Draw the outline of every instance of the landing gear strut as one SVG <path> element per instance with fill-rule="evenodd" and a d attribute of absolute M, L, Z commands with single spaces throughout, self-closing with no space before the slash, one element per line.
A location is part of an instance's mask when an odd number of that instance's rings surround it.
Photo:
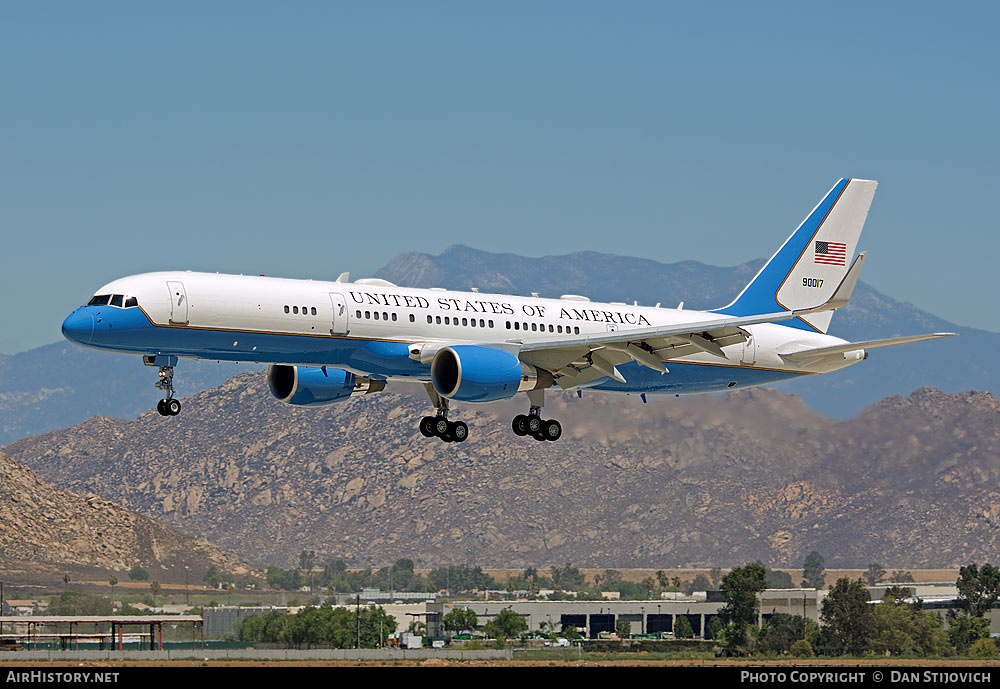
<path fill-rule="evenodd" d="M 430 399 L 437 409 L 437 416 L 426 416 L 421 419 L 419 426 L 420 433 L 426 437 L 438 437 L 447 442 L 463 442 L 468 438 L 469 432 L 468 425 L 461 421 L 449 421 L 447 417 L 449 410 L 449 400 L 441 396 L 428 384 L 425 388 Z"/>
<path fill-rule="evenodd" d="M 160 416 L 175 416 L 180 413 L 181 405 L 179 401 L 174 398 L 175 391 L 173 385 L 174 366 L 178 357 L 155 355 L 143 356 L 143 364 L 151 366 L 158 366 L 158 380 L 154 387 L 165 392 L 165 397 L 157 403 L 156 408 Z"/>
<path fill-rule="evenodd" d="M 511 423 L 514 434 L 521 436 L 529 435 L 540 441 L 549 440 L 554 441 L 559 439 L 562 434 L 561 424 L 556 420 L 542 420 L 541 415 L 541 410 L 544 403 L 544 390 L 535 390 L 526 392 L 529 398 L 530 406 L 528 415 L 516 415 Z"/>
<path fill-rule="evenodd" d="M 175 391 L 173 387 L 173 366 L 159 366 L 159 379 L 154 387 L 166 391 L 166 397 L 157 403 L 157 411 L 163 416 L 175 416 L 179 414 L 181 409 L 180 402 L 174 398 Z"/>

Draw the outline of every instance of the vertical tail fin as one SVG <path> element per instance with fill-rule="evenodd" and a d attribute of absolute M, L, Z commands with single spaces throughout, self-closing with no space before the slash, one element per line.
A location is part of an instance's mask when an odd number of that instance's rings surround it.
<path fill-rule="evenodd" d="M 733 302 L 717 311 L 728 315 L 744 316 L 770 313 L 776 311 L 809 308 L 823 303 L 831 298 L 850 268 L 857 244 L 877 186 L 877 181 L 844 178 L 835 185 L 770 259 Z M 824 311 L 797 318 L 784 324 L 794 327 L 826 333 L 833 311 Z"/>

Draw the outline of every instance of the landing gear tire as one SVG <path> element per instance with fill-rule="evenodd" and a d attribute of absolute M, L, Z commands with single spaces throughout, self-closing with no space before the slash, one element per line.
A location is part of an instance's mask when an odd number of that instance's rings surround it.
<path fill-rule="evenodd" d="M 429 438 L 435 436 L 435 417 L 426 416 L 421 419 L 419 426 L 419 429 L 422 435 Z"/>
<path fill-rule="evenodd" d="M 463 442 L 468 438 L 469 430 L 467 424 L 461 421 L 458 421 L 451 424 L 448 434 L 450 436 L 457 442 Z"/>
<path fill-rule="evenodd" d="M 536 434 L 532 434 L 532 436 L 535 440 L 540 441 L 545 441 L 546 437 L 541 433 L 534 433 Z"/>
<path fill-rule="evenodd" d="M 553 419 L 554 420 L 548 420 L 543 423 L 542 430 L 542 434 L 546 440 L 553 441 L 557 440 L 561 437 L 562 431 L 561 425 L 558 421 Z"/>
<path fill-rule="evenodd" d="M 527 416 L 526 427 L 527 432 L 533 435 L 541 433 L 543 421 L 537 416 L 532 415 L 528 417 Z"/>
<path fill-rule="evenodd" d="M 167 416 L 168 414 L 166 407 L 166 399 L 162 399 L 157 402 L 156 408 L 158 412 L 161 416 Z"/>
<path fill-rule="evenodd" d="M 448 432 L 450 428 L 450 424 L 446 418 L 442 416 L 433 417 L 433 426 L 434 434 L 440 437 L 444 437 Z"/>
<path fill-rule="evenodd" d="M 179 401 L 172 398 L 165 401 L 165 409 L 168 415 L 175 416 L 179 414 L 181 410 L 181 405 Z"/>
<path fill-rule="evenodd" d="M 527 423 L 528 417 L 524 415 L 516 415 L 512 422 L 512 429 L 515 434 L 519 436 L 524 436 L 528 434 Z"/>

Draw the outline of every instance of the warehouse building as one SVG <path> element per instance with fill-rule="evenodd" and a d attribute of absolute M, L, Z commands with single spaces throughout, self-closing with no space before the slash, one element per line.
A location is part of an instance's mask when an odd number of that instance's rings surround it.
<path fill-rule="evenodd" d="M 442 618 L 454 609 L 469 608 L 478 616 L 480 626 L 486 624 L 504 608 L 526 618 L 529 630 L 576 627 L 585 638 L 598 638 L 602 632 L 614 632 L 619 619 L 630 621 L 631 634 L 651 634 L 672 633 L 679 617 L 686 617 L 696 637 L 703 638 L 707 625 L 725 604 L 720 592 L 709 592 L 683 599 L 665 600 L 612 601 L 461 601 L 427 604 L 428 632 L 433 636 L 443 635 Z M 758 623 L 777 613 L 802 615 L 818 621 L 819 606 L 826 592 L 809 589 L 770 589 L 758 595 L 761 602 Z"/>

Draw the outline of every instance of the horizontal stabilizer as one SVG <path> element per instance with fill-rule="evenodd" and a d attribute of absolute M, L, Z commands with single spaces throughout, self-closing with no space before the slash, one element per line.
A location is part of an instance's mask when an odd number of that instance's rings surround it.
<path fill-rule="evenodd" d="M 957 333 L 934 333 L 921 335 L 866 341 L 786 352 L 778 351 L 779 356 L 786 361 L 793 362 L 812 359 L 833 354 L 878 348 L 953 336 Z"/>

